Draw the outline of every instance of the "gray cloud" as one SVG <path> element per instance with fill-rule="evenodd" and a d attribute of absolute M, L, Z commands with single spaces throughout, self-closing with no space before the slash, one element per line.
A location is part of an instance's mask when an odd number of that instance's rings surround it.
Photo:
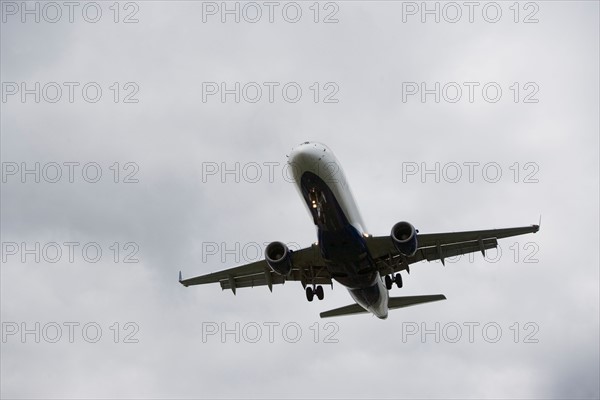
<path fill-rule="evenodd" d="M 102 19 L 95 25 L 84 20 L 31 23 L 10 16 L 1 26 L 2 82 L 56 83 L 78 82 L 73 104 L 64 96 L 56 103 L 11 95 L 2 105 L 0 156 L 5 164 L 79 162 L 73 183 L 34 182 L 10 175 L 1 188 L 2 243 L 51 243 L 78 242 L 72 263 L 65 254 L 56 263 L 9 255 L 0 270 L 2 330 L 40 325 L 40 344 L 32 334 L 7 336 L 1 344 L 1 396 L 8 398 L 61 398 L 134 397 L 172 398 L 223 397 L 537 398 L 599 398 L 598 334 L 598 3 L 537 2 L 539 24 L 514 23 L 510 3 L 501 3 L 502 21 L 488 24 L 477 12 L 475 23 L 421 22 L 417 15 L 402 23 L 402 2 L 340 2 L 336 24 L 313 23 L 310 3 L 300 3 L 304 14 L 300 22 L 220 23 L 218 16 L 202 22 L 202 2 L 138 2 L 137 24 L 113 23 L 110 3 L 101 3 Z M 414 264 L 400 294 L 445 293 L 448 301 L 394 311 L 386 322 L 365 316 L 320 321 L 317 313 L 352 302 L 341 286 L 326 289 L 325 302 L 306 303 L 300 284 L 238 291 L 236 297 L 217 286 L 182 288 L 175 279 L 180 268 L 186 277 L 234 266 L 233 255 L 203 257 L 203 244 L 215 243 L 228 249 L 279 240 L 305 246 L 316 240 L 313 226 L 292 184 L 285 179 L 283 168 L 290 148 L 307 139 L 330 145 L 343 165 L 370 234 L 386 235 L 397 220 L 409 220 L 424 233 L 526 225 L 544 215 L 540 233 L 501 242 L 501 252 L 451 262 Z M 211 96 L 203 103 L 202 82 L 258 83 L 264 95 L 257 103 Z M 454 82 L 463 90 L 460 102 L 414 96 L 403 101 L 403 83 L 426 83 L 428 89 Z M 257 184 L 231 174 L 202 176 L 208 163 L 229 167 L 277 163 L 272 183 L 265 167 Z M 98 183 L 87 183 L 79 168 L 92 161 L 99 165 L 103 174 Z M 503 89 L 497 104 L 483 100 L 480 88 L 491 81 Z M 289 81 L 301 86 L 302 96 L 297 103 L 286 102 L 280 90 Z M 91 81 L 102 87 L 98 103 L 86 102 L 80 89 Z M 89 242 L 103 249 L 99 262 L 87 262 L 80 249 Z M 101 327 L 102 337 L 94 344 L 81 331 L 89 322 Z M 536 103 L 523 103 L 528 81 L 537 84 Z M 482 168 L 489 163 L 499 166 L 502 175 L 495 184 Z M 124 183 L 127 162 L 135 163 L 137 183 Z M 480 83 L 471 104 L 464 81 Z M 266 82 L 278 82 L 273 103 L 268 102 Z M 447 174 L 456 163 L 463 177 L 454 184 Z M 53 322 L 63 329 L 60 341 L 51 342 Z M 138 263 L 124 263 L 133 242 Z M 71 344 L 66 323 L 78 323 Z M 466 163 L 478 163 L 470 183 Z M 452 328 L 461 327 L 461 338 L 453 344 Z M 502 333 L 496 343 L 490 336 L 497 325 Z M 337 103 L 323 103 L 324 95 L 333 93 Z M 252 344 L 255 327 L 260 327 L 261 338 Z M 406 175 L 408 165 L 420 168 L 415 175 Z M 421 174 L 439 164 L 439 174 Z M 320 97 L 315 103 L 313 83 L 317 82 Z M 513 100 L 515 81 L 519 88 L 519 102 Z M 114 82 L 120 90 L 118 102 L 114 102 Z M 123 103 L 129 93 L 138 103 Z M 533 9 L 521 8 L 520 20 Z M 470 322 L 474 330 L 472 343 L 468 337 Z M 221 337 L 222 327 L 235 331 Z M 121 8 L 120 18 L 133 10 Z"/>

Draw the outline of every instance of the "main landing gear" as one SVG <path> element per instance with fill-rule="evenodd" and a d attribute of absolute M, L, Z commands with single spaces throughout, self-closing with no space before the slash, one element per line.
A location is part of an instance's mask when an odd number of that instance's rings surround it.
<path fill-rule="evenodd" d="M 319 285 L 319 286 L 314 287 L 308 286 L 306 288 L 306 296 L 308 301 L 310 302 L 314 301 L 313 300 L 315 294 L 319 300 L 323 300 L 324 296 L 324 292 L 323 287 Z"/>
<path fill-rule="evenodd" d="M 385 284 L 387 289 L 391 291 L 394 282 L 395 282 L 398 288 L 402 288 L 403 284 L 402 279 L 402 277 L 400 273 L 396 273 L 393 278 L 389 275 L 385 275 Z"/>

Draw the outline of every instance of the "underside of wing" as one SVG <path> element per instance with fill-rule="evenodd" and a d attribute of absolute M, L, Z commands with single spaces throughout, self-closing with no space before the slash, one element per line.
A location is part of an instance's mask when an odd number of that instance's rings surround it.
<path fill-rule="evenodd" d="M 532 226 L 512 228 L 444 233 L 422 234 L 417 235 L 418 248 L 415 254 L 411 256 L 405 256 L 399 253 L 390 236 L 371 237 L 367 238 L 367 245 L 372 256 L 382 274 L 388 274 L 409 269 L 409 265 L 424 260 L 429 261 L 440 260 L 444 263 L 446 258 L 479 251 L 485 255 L 486 250 L 496 248 L 498 244 L 497 239 L 537 232 L 540 225 L 532 225 Z"/>
<path fill-rule="evenodd" d="M 267 286 L 272 287 L 272 285 L 283 284 L 287 281 L 303 281 L 301 276 L 302 272 L 298 269 L 293 269 L 289 276 L 283 276 L 273 272 L 270 269 L 261 274 L 243 276 L 239 277 L 234 277 L 234 287 L 229 279 L 224 279 L 219 281 L 222 289 L 242 288 L 246 287 Z M 314 279 L 314 284 L 331 284 L 331 277 L 327 274 L 324 273 Z"/>
<path fill-rule="evenodd" d="M 186 279 L 179 280 L 182 285 L 186 286 L 214 283 L 219 283 L 222 289 L 231 289 L 235 294 L 237 288 L 265 286 L 272 290 L 273 285 L 282 284 L 288 281 L 300 281 L 304 287 L 308 281 L 318 284 L 331 284 L 331 277 L 320 255 L 318 246 L 314 245 L 291 253 L 293 267 L 288 275 L 281 275 L 273 271 L 269 266 L 266 260 L 262 260 L 236 267 L 208 274 Z"/>
<path fill-rule="evenodd" d="M 180 283 L 185 286 L 198 285 L 202 284 L 215 283 L 219 282 L 223 280 L 227 280 L 231 277 L 241 277 L 254 275 L 264 273 L 265 269 L 269 269 L 268 265 L 265 260 L 259 261 L 228 269 L 208 274 L 186 279 L 180 279 Z"/>
<path fill-rule="evenodd" d="M 530 226 L 498 229 L 443 233 L 421 234 L 417 236 L 419 247 L 425 247 L 434 246 L 439 243 L 444 244 L 449 243 L 464 242 L 489 238 L 494 238 L 499 239 L 531 233 L 536 233 L 539 229 L 539 225 L 532 225 Z"/>

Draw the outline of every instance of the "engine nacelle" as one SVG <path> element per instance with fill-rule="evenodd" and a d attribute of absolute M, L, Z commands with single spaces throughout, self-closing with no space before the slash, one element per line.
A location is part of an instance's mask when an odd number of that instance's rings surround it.
<path fill-rule="evenodd" d="M 413 225 L 407 222 L 403 221 L 395 224 L 391 231 L 391 237 L 394 244 L 398 251 L 405 256 L 410 256 L 414 255 L 418 247 L 416 231 Z"/>
<path fill-rule="evenodd" d="M 281 242 L 276 241 L 269 244 L 265 250 L 265 259 L 270 268 L 277 274 L 285 276 L 289 274 L 292 268 L 291 256 L 291 252 L 285 244 Z"/>

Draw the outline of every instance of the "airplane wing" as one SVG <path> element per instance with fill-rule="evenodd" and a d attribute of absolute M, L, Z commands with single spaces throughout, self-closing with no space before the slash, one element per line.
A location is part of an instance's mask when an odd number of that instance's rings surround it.
<path fill-rule="evenodd" d="M 417 234 L 418 249 L 413 256 L 407 257 L 400 254 L 394 245 L 390 236 L 370 237 L 366 239 L 368 248 L 371 255 L 382 275 L 394 273 L 403 270 L 409 270 L 409 265 L 424 260 L 431 261 L 439 259 L 444 264 L 445 258 L 480 251 L 485 255 L 485 250 L 497 247 L 497 239 L 515 236 L 530 233 L 536 233 L 539 229 L 539 225 L 531 225 L 531 226 L 511 228 L 486 230 L 427 234 Z"/>
<path fill-rule="evenodd" d="M 270 268 L 264 259 L 259 261 L 209 274 L 186 279 L 179 279 L 180 283 L 185 286 L 213 283 L 220 283 L 222 289 L 230 289 L 235 293 L 237 288 L 261 286 L 267 286 L 272 292 L 272 286 L 278 284 L 283 284 L 287 281 L 300 281 L 304 287 L 309 277 L 315 275 L 314 284 L 331 284 L 331 277 L 320 254 L 317 244 L 310 247 L 291 252 L 292 262 L 293 268 L 288 276 L 284 276 L 274 273 Z"/>
<path fill-rule="evenodd" d="M 485 255 L 485 250 L 497 247 L 497 239 L 529 233 L 536 233 L 539 229 L 539 224 L 526 227 L 474 231 L 426 234 L 417 234 L 418 248 L 414 256 L 406 257 L 399 253 L 392 241 L 390 236 L 370 237 L 366 238 L 367 246 L 376 266 L 382 275 L 390 274 L 403 270 L 408 270 L 410 264 L 424 260 L 431 261 L 439 259 L 444 263 L 445 258 L 473 252 L 480 251 Z M 300 281 L 304 287 L 313 275 L 315 284 L 332 284 L 332 278 L 321 256 L 318 245 L 314 244 L 310 247 L 292 252 L 292 270 L 288 276 L 283 276 L 273 272 L 264 259 L 259 261 L 209 274 L 186 279 L 179 279 L 180 283 L 185 286 L 213 283 L 219 283 L 222 289 L 231 289 L 235 294 L 237 288 L 261 286 L 267 286 L 271 291 L 274 284 L 283 284 L 287 281 Z"/>

